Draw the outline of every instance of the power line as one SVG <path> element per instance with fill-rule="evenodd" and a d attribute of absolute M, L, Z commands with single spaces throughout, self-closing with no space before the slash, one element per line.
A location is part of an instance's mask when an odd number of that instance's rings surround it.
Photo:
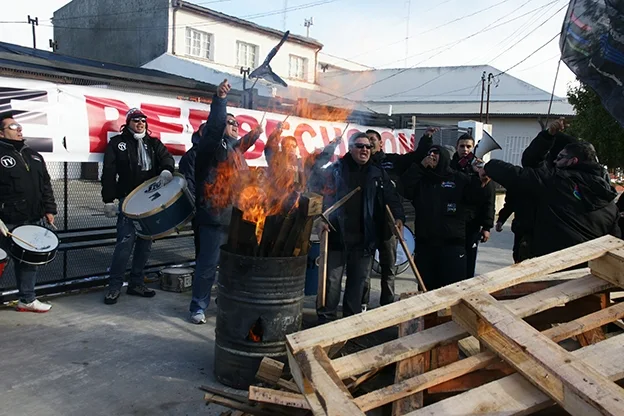
<path fill-rule="evenodd" d="M 542 49 L 550 43 L 559 36 L 562 33 L 558 33 L 550 39 L 545 43 L 538 48 L 527 56 L 517 63 L 513 65 L 505 70 L 500 72 L 500 73 L 493 75 L 495 76 L 499 76 L 506 73 L 512 69 L 516 67 L 527 60 L 536 53 Z"/>
<path fill-rule="evenodd" d="M 429 29 L 414 35 L 407 37 L 407 39 L 410 39 L 421 35 L 445 26 L 452 23 L 456 22 L 483 12 L 491 9 L 501 4 L 505 3 L 510 0 L 503 0 L 498 3 L 467 15 L 462 16 L 453 20 L 447 22 L 432 29 Z M 403 42 L 406 40 L 406 38 L 402 39 L 382 46 L 373 50 L 371 50 L 358 54 L 348 57 L 351 59 L 363 55 L 372 53 Z M 436 7 L 434 7 L 428 10 L 432 10 Z"/>

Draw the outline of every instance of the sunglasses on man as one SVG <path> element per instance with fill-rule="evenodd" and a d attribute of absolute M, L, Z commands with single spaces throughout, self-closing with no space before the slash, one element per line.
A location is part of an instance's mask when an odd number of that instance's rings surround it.
<path fill-rule="evenodd" d="M 228 120 L 227 123 L 228 124 L 235 127 L 239 127 L 239 123 L 235 120 Z"/>
<path fill-rule="evenodd" d="M 146 118 L 140 117 L 136 118 L 132 118 L 131 120 L 136 123 L 142 122 L 143 123 L 147 122 L 146 121 Z"/>
<path fill-rule="evenodd" d="M 373 148 L 373 146 L 369 144 L 359 143 L 355 143 L 354 146 L 359 149 L 363 149 L 364 148 L 369 149 L 369 150 Z"/>
<path fill-rule="evenodd" d="M 430 151 L 429 149 L 428 155 L 438 155 L 440 154 L 440 150 L 438 149 L 431 149 Z"/>
<path fill-rule="evenodd" d="M 23 127 L 20 124 L 16 123 L 12 123 L 2 129 L 3 130 L 9 129 L 12 130 L 16 131 Z"/>

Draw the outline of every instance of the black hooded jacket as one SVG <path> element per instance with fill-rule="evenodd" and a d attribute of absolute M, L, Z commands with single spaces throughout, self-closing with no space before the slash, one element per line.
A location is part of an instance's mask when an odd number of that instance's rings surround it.
<path fill-rule="evenodd" d="M 490 181 L 486 186 L 478 189 L 472 197 L 473 203 L 466 205 L 467 226 L 468 232 L 470 232 L 481 229 L 488 231 L 494 226 L 496 190 L 493 182 Z M 478 176 L 473 170 L 471 164 L 461 167 L 459 155 L 455 152 L 451 161 L 451 168 L 461 172 L 470 176 Z"/>
<path fill-rule="evenodd" d="M 173 173 L 175 169 L 175 160 L 161 141 L 146 134 L 143 140 L 152 161 L 152 169 L 148 171 L 142 171 L 138 163 L 138 141 L 128 129 L 124 129 L 122 133 L 111 138 L 105 150 L 102 176 L 101 181 L 102 187 L 101 194 L 104 203 L 112 203 L 115 198 L 121 199 L 125 197 L 143 182 L 158 175 L 164 170 L 168 170 Z"/>
<path fill-rule="evenodd" d="M 603 178 L 601 166 L 596 163 L 586 162 L 563 168 L 551 168 L 545 162 L 536 168 L 521 168 L 499 160 L 494 160 L 486 164 L 485 169 L 488 176 L 507 188 L 512 188 L 519 191 L 527 198 L 534 202 L 535 210 L 532 245 L 532 256 L 538 256 L 548 254 L 583 242 L 609 234 L 619 237 L 620 233 L 618 225 L 618 210 L 614 201 L 617 194 L 610 184 Z"/>
<path fill-rule="evenodd" d="M 416 244 L 422 244 L 442 246 L 447 245 L 463 245 L 466 237 L 466 204 L 473 202 L 472 198 L 480 189 L 480 182 L 478 177 L 470 176 L 458 171 L 453 170 L 450 166 L 450 155 L 443 146 L 435 145 L 429 148 L 439 150 L 439 160 L 435 169 L 424 168 L 420 162 L 414 163 L 402 177 L 403 184 L 406 198 L 411 201 L 415 209 L 415 236 Z"/>
<path fill-rule="evenodd" d="M 322 184 L 324 188 L 312 190 L 324 194 L 323 206 L 324 210 L 328 208 L 358 186 L 363 189 L 352 196 L 347 203 L 330 215 L 329 219 L 337 232 L 329 231 L 329 245 L 331 250 L 340 250 L 354 248 L 364 249 L 372 255 L 380 242 L 389 238 L 385 205 L 387 204 L 396 220 L 401 220 L 405 223 L 405 215 L 397 193 L 386 172 L 374 163 L 369 162 L 362 166 L 358 165 L 348 153 L 322 172 L 324 179 L 312 182 Z"/>

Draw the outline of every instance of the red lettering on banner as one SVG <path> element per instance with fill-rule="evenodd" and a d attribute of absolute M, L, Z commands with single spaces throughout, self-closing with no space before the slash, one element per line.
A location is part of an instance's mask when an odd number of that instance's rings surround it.
<path fill-rule="evenodd" d="M 121 125 L 125 123 L 125 115 L 130 108 L 123 102 L 118 100 L 99 97 L 94 97 L 85 95 L 89 129 L 89 148 L 90 153 L 104 153 L 108 142 L 108 132 L 119 132 Z M 120 116 L 115 120 L 106 120 L 105 108 L 113 108 L 117 110 Z"/>
<path fill-rule="evenodd" d="M 181 114 L 181 109 L 177 107 L 166 106 L 147 103 L 149 104 L 142 104 L 141 109 L 147 117 L 150 132 L 150 136 L 161 140 L 161 134 L 164 133 L 183 134 L 184 130 L 184 125 L 178 123 L 166 122 L 161 121 L 160 117 L 180 118 Z M 173 156 L 178 156 L 184 155 L 186 149 L 184 144 L 164 144 Z"/>
<path fill-rule="evenodd" d="M 390 132 L 383 132 L 381 133 L 382 139 L 381 147 L 385 152 L 390 153 L 400 153 L 396 147 L 396 144 L 394 135 Z M 387 151 L 388 147 L 387 149 L 386 143 L 390 141 L 390 151 Z"/>
<path fill-rule="evenodd" d="M 258 122 L 253 116 L 245 115 L 239 115 L 235 117 L 239 124 L 238 133 L 240 138 L 242 137 L 258 126 Z M 256 159 L 261 157 L 263 153 L 264 149 L 264 140 L 258 139 L 255 143 L 244 155 L 246 159 Z M 247 125 L 249 129 L 245 129 L 245 125 Z"/>
<path fill-rule="evenodd" d="M 298 144 L 300 155 L 303 158 L 307 157 L 310 154 L 305 145 L 303 137 L 304 133 L 308 133 L 311 138 L 316 137 L 316 132 L 313 127 L 305 123 L 303 123 L 298 125 L 294 132 L 294 136 L 296 139 Z"/>
<path fill-rule="evenodd" d="M 189 122 L 193 128 L 193 132 L 197 131 L 202 123 L 206 122 L 207 118 L 208 118 L 209 112 L 204 110 L 194 109 L 189 109 Z"/>

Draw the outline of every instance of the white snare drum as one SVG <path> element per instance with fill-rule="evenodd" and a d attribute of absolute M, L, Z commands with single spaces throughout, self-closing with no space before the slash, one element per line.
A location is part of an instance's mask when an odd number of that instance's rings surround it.
<path fill-rule="evenodd" d="M 399 241 L 397 239 L 397 251 L 395 265 L 397 269 L 396 272 L 397 275 L 402 273 L 406 271 L 409 267 L 409 263 L 407 255 L 403 249 Z M 415 240 L 412 232 L 408 227 L 404 225 L 403 230 L 403 237 L 410 252 L 409 255 L 413 257 L 415 250 Z M 373 269 L 376 273 L 381 274 L 381 268 L 379 264 L 379 252 L 377 249 L 373 262 Z"/>
<path fill-rule="evenodd" d="M 122 205 L 122 213 L 133 220 L 138 236 L 145 239 L 158 239 L 174 232 L 179 232 L 185 224 L 192 220 L 195 212 L 193 200 L 189 194 L 185 178 L 177 172 L 169 184 L 163 185 L 159 177 L 155 177 L 141 184 L 126 197 Z"/>
<path fill-rule="evenodd" d="M 0 249 L 0 279 L 8 262 L 8 255 L 4 250 Z"/>
<path fill-rule="evenodd" d="M 12 232 L 8 247 L 10 255 L 16 261 L 33 265 L 43 265 L 52 261 L 55 257 L 59 244 L 59 240 L 56 234 L 52 231 L 44 227 L 37 225 L 23 225 L 15 228 Z"/>

